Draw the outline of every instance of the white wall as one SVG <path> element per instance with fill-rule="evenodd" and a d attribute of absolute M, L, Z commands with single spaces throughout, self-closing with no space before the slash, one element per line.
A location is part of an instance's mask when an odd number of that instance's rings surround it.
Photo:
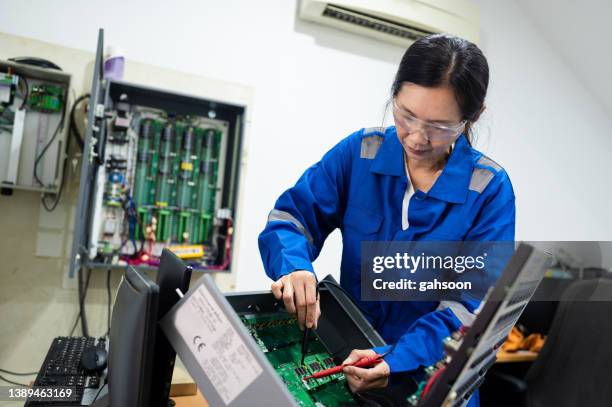
<path fill-rule="evenodd" d="M 574 75 L 545 39 L 526 13 L 513 1 L 481 1 L 482 46 L 489 60 L 492 75 L 487 113 L 482 126 L 487 152 L 506 167 L 513 182 L 517 199 L 517 239 L 528 240 L 612 240 L 612 213 L 609 209 L 612 194 L 609 165 L 612 154 L 612 122 L 603 109 L 583 86 L 583 77 Z M 585 6 L 585 12 L 597 12 Z"/>
<path fill-rule="evenodd" d="M 0 7 L 0 26 L 3 31 L 90 51 L 94 49 L 97 27 L 105 27 L 107 44 L 121 45 L 129 59 L 245 84 L 256 89 L 251 127 L 241 243 L 238 265 L 238 289 L 264 289 L 269 283 L 263 273 L 257 249 L 256 238 L 276 197 L 296 180 L 303 170 L 342 137 L 359 128 L 379 125 L 382 119 L 382 108 L 403 50 L 397 47 L 295 20 L 296 2 L 283 0 L 249 1 L 244 0 L 156 2 L 155 6 L 146 1 L 48 1 L 2 0 Z M 517 239 L 612 239 L 612 213 L 605 208 L 612 197 L 606 162 L 612 151 L 611 122 L 581 84 L 581 79 L 567 69 L 523 11 L 513 0 L 482 1 L 482 46 L 490 62 L 492 79 L 480 145 L 484 151 L 506 167 L 513 181 L 518 199 Z M 316 266 L 321 276 L 330 272 L 337 275 L 341 241 L 336 233 L 327 244 Z"/>
<path fill-rule="evenodd" d="M 4 31 L 86 50 L 94 50 L 97 27 L 105 27 L 107 44 L 121 45 L 129 59 L 250 85 L 256 89 L 250 135 L 240 256 L 238 264 L 238 289 L 266 289 L 270 284 L 261 267 L 256 241 L 276 197 L 296 181 L 302 171 L 344 136 L 361 127 L 380 125 L 383 117 L 383 108 L 402 49 L 367 39 L 361 39 L 345 33 L 308 24 L 295 19 L 296 3 L 279 0 L 262 2 L 235 1 L 160 3 L 153 10 L 148 2 L 117 2 L 117 13 L 97 10 L 109 2 L 64 2 L 62 8 L 43 2 L 5 1 L 2 6 L 7 11 L 0 13 L 0 25 Z M 330 272 L 338 275 L 340 238 L 334 235 L 317 267 L 323 276 Z M 70 23 L 71 29 L 57 30 L 49 21 Z"/>
<path fill-rule="evenodd" d="M 565 0 L 518 0 L 518 2 L 538 24 L 542 32 L 550 42 L 552 46 L 575 73 L 581 77 L 581 81 L 593 96 L 599 100 L 610 116 L 612 112 L 612 82 L 609 75 L 612 70 L 612 52 L 610 52 L 610 41 L 611 37 L 609 21 L 612 14 L 612 2 L 608 0 L 589 0 L 585 1 Z"/>

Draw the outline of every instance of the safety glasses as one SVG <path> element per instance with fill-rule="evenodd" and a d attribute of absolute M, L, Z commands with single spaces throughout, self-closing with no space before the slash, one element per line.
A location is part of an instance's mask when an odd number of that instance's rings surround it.
<path fill-rule="evenodd" d="M 398 106 L 396 99 L 393 99 L 393 113 L 396 124 L 409 133 L 420 131 L 423 136 L 431 142 L 439 141 L 444 142 L 452 141 L 455 138 L 462 132 L 468 120 L 464 120 L 457 124 L 451 126 L 447 126 L 428 122 L 420 119 L 414 116 L 404 109 Z"/>

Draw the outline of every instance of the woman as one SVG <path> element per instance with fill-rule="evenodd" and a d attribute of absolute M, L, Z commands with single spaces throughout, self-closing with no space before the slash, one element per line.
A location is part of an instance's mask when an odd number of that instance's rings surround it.
<path fill-rule="evenodd" d="M 496 163 L 471 147 L 472 127 L 483 111 L 489 76 L 487 60 L 477 46 L 465 40 L 447 35 L 432 35 L 416 41 L 403 56 L 392 87 L 392 103 L 395 126 L 360 130 L 341 141 L 317 163 L 308 169 L 295 185 L 280 196 L 259 239 L 259 246 L 266 272 L 274 281 L 272 290 L 277 299 L 283 298 L 287 311 L 296 313 L 301 326 L 316 327 L 320 311 L 316 295 L 316 280 L 311 262 L 317 257 L 328 234 L 339 227 L 343 235 L 343 251 L 341 269 L 341 284 L 357 300 L 360 296 L 360 242 L 365 240 L 400 241 L 434 240 L 509 241 L 514 240 L 515 200 L 511 183 L 505 171 Z M 372 316 L 371 321 L 387 343 L 397 343 L 396 347 L 381 363 L 370 369 L 344 367 L 350 389 L 356 392 L 385 387 L 393 373 L 409 372 L 434 363 L 442 357 L 442 340 L 462 325 L 471 323 L 475 304 L 455 302 L 357 302 Z M 362 357 L 385 352 L 388 347 L 369 350 L 354 350 L 345 362 L 352 363 Z"/>

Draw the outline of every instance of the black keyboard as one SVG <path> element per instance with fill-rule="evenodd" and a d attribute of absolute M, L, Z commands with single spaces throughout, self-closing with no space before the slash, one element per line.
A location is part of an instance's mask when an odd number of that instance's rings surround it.
<path fill-rule="evenodd" d="M 29 398 L 24 407 L 45 406 L 83 406 L 91 404 L 103 384 L 104 372 L 87 372 L 81 364 L 82 355 L 86 348 L 97 347 L 106 350 L 106 340 L 87 337 L 57 337 L 53 341 L 34 383 L 34 389 L 67 388 L 71 389 L 69 400 L 49 399 L 33 401 Z"/>

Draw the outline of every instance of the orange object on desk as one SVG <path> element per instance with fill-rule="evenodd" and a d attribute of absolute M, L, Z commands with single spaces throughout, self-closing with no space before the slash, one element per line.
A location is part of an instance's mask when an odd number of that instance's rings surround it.
<path fill-rule="evenodd" d="M 526 350 L 536 353 L 540 351 L 544 344 L 545 340 L 545 336 L 536 333 L 528 335 L 525 339 L 524 335 L 518 327 L 514 326 L 508 336 L 508 337 L 501 347 L 504 352 L 512 352 L 520 350 Z"/>
<path fill-rule="evenodd" d="M 527 362 L 531 362 L 538 358 L 538 353 L 534 352 L 527 351 L 507 352 L 502 350 L 497 353 L 497 358 L 496 363 L 508 363 Z"/>

